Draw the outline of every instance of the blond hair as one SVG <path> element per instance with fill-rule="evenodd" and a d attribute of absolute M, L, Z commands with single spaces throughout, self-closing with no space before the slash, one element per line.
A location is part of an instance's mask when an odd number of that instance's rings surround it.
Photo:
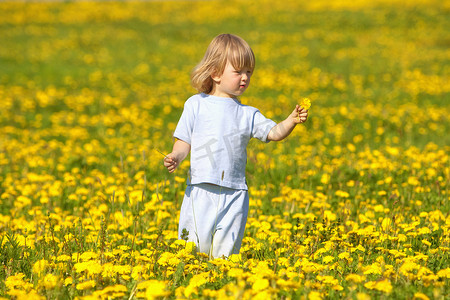
<path fill-rule="evenodd" d="M 255 57 L 252 50 L 246 41 L 236 35 L 228 34 L 221 34 L 214 38 L 209 45 L 203 58 L 197 66 L 193 70 L 191 74 L 191 85 L 200 92 L 206 93 L 210 93 L 213 87 L 213 81 L 211 75 L 215 74 L 220 75 L 222 74 L 228 61 L 229 61 L 236 70 L 240 70 L 243 68 L 248 68 L 253 71 L 255 64 Z"/>

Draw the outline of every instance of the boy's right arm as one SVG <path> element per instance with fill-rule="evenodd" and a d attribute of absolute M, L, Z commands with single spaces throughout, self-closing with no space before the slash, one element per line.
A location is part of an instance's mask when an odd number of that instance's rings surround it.
<path fill-rule="evenodd" d="M 179 140 L 176 140 L 173 147 L 173 151 L 167 155 L 164 159 L 164 165 L 168 170 L 171 173 L 175 171 L 175 170 L 179 165 L 186 157 L 189 153 L 191 148 L 190 144 L 178 139 Z"/>

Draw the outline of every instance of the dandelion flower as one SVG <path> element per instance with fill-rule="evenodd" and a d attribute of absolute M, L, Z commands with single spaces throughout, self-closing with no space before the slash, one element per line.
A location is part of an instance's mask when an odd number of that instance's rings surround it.
<path fill-rule="evenodd" d="M 313 300 L 319 300 L 323 299 L 323 298 L 320 292 L 315 291 L 311 291 L 308 295 L 308 299 Z"/>
<path fill-rule="evenodd" d="M 241 254 L 233 254 L 229 256 L 228 259 L 230 262 L 237 263 L 242 261 L 242 259 Z"/>
<path fill-rule="evenodd" d="M 429 297 L 422 293 L 418 292 L 414 294 L 414 298 L 413 299 L 427 300 L 431 299 Z"/>
<path fill-rule="evenodd" d="M 150 280 L 146 282 L 147 287 L 146 292 L 146 298 L 149 299 L 155 299 L 159 297 L 165 297 L 170 295 L 170 291 L 166 291 L 167 283 L 167 281 Z"/>
<path fill-rule="evenodd" d="M 64 285 L 67 286 L 72 284 L 73 282 L 73 278 L 71 277 L 69 277 L 64 280 Z"/>
<path fill-rule="evenodd" d="M 39 276 L 45 271 L 49 264 L 47 260 L 43 259 L 38 261 L 33 265 L 32 271 Z"/>
<path fill-rule="evenodd" d="M 82 283 L 77 284 L 76 287 L 77 290 L 87 290 L 95 287 L 96 286 L 96 282 L 94 280 L 90 280 Z"/>
<path fill-rule="evenodd" d="M 311 102 L 309 98 L 302 98 L 299 105 L 306 110 L 308 110 L 310 108 L 311 104 Z"/>
<path fill-rule="evenodd" d="M 47 274 L 43 279 L 42 284 L 45 288 L 46 289 L 52 289 L 56 287 L 59 283 L 59 281 L 58 277 L 52 274 Z"/>
<path fill-rule="evenodd" d="M 450 268 L 445 268 L 447 269 L 443 269 L 437 272 L 437 276 L 443 278 L 450 278 Z"/>
<path fill-rule="evenodd" d="M 422 243 L 428 246 L 431 246 L 431 244 L 428 240 L 424 239 L 423 238 Z"/>
<path fill-rule="evenodd" d="M 370 296 L 364 293 L 357 293 L 356 298 L 358 300 L 370 300 L 371 298 Z"/>
<path fill-rule="evenodd" d="M 370 281 L 364 284 L 364 288 L 365 287 L 369 289 L 372 289 L 387 293 L 390 293 L 392 290 L 392 286 L 389 280 L 387 279 L 383 279 L 385 280 L 377 281 Z"/>
<path fill-rule="evenodd" d="M 263 278 L 258 278 L 254 283 L 253 282 L 252 289 L 256 291 L 260 291 L 264 290 L 269 287 L 269 281 L 267 279 Z"/>
<path fill-rule="evenodd" d="M 363 276 L 356 274 L 350 274 L 345 277 L 346 281 L 350 281 L 354 283 L 360 283 L 364 281 L 365 280 L 365 276 Z"/>
<path fill-rule="evenodd" d="M 331 263 L 334 259 L 334 257 L 329 255 L 324 257 L 323 258 L 323 263 L 327 264 Z"/>

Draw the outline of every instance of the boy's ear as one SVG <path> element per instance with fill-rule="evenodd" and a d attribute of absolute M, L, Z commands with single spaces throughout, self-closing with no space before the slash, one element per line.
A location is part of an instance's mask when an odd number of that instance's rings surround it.
<path fill-rule="evenodd" d="M 216 74 L 218 74 L 218 72 L 216 70 L 211 73 L 211 78 L 212 78 L 214 82 L 219 83 L 220 83 L 221 76 Z"/>

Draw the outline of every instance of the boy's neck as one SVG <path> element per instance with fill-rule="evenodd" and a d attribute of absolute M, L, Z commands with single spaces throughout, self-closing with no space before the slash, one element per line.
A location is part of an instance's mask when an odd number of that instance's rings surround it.
<path fill-rule="evenodd" d="M 221 95 L 217 95 L 212 93 L 204 93 L 207 95 L 219 98 L 227 99 L 231 99 L 236 101 L 240 103 L 241 103 L 241 100 L 237 97 L 233 97 Z"/>

